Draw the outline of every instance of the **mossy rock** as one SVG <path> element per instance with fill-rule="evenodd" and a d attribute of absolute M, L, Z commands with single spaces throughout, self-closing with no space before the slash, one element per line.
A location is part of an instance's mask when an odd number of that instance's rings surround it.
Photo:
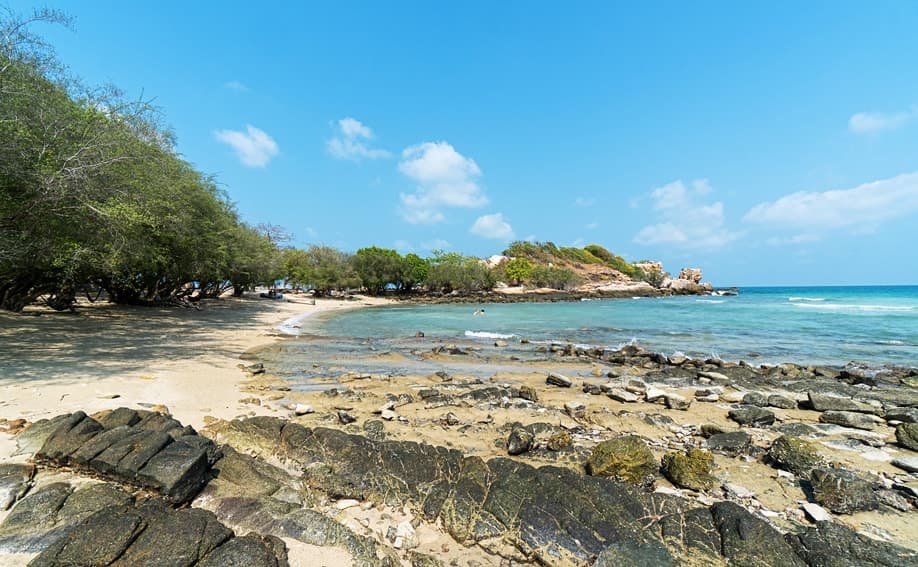
<path fill-rule="evenodd" d="M 550 436 L 547 443 L 548 450 L 557 451 L 572 446 L 572 439 L 570 434 L 567 430 L 563 430 Z"/>
<path fill-rule="evenodd" d="M 653 479 L 658 468 L 657 462 L 653 454 L 643 439 L 635 435 L 626 435 L 599 443 L 593 450 L 586 464 L 587 473 L 593 476 L 607 477 L 637 485 L 643 485 L 648 483 L 648 479 Z"/>
<path fill-rule="evenodd" d="M 896 438 L 899 445 L 913 451 L 918 451 L 918 423 L 902 423 L 896 429 Z"/>
<path fill-rule="evenodd" d="M 774 464 L 783 469 L 803 477 L 807 477 L 813 469 L 823 465 L 825 461 L 819 454 L 814 443 L 800 438 L 784 435 L 774 441 L 768 452 L 768 457 Z"/>
<path fill-rule="evenodd" d="M 710 490 L 715 486 L 716 480 L 711 473 L 713 469 L 714 463 L 712 454 L 700 449 L 692 448 L 685 452 L 676 452 L 665 455 L 663 459 L 663 474 L 677 486 L 694 490 Z"/>

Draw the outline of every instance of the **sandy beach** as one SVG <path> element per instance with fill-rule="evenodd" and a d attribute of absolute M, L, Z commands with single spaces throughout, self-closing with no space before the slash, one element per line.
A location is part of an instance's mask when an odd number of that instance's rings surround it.
<path fill-rule="evenodd" d="M 361 297 L 356 302 L 320 298 L 313 303 L 308 296 L 289 296 L 283 302 L 252 298 L 224 298 L 205 303 L 201 310 L 100 305 L 79 309 L 76 314 L 35 311 L 17 315 L 0 312 L 0 419 L 33 421 L 79 410 L 90 413 L 118 407 L 147 408 L 164 405 L 175 418 L 198 429 L 205 424 L 205 415 L 224 420 L 254 412 L 272 413 L 269 408 L 240 404 L 243 384 L 251 378 L 239 368 L 240 356 L 250 349 L 283 339 L 278 327 L 287 319 L 313 316 L 324 312 L 382 304 L 385 300 Z M 3 434 L 0 449 L 10 444 Z"/>

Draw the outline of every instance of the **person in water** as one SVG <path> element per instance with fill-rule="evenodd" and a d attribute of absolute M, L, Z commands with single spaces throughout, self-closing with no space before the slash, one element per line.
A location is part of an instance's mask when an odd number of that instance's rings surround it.
<path fill-rule="evenodd" d="M 483 315 L 485 314 L 485 310 L 481 308 L 478 308 L 474 313 L 474 315 L 477 316 Z"/>

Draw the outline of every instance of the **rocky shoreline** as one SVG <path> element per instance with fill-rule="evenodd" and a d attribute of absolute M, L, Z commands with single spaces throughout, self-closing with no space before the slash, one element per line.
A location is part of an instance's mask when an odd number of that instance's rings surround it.
<path fill-rule="evenodd" d="M 611 352 L 559 344 L 531 346 L 540 369 L 481 380 L 442 372 L 422 378 L 345 374 L 323 391 L 297 395 L 257 365 L 248 369 L 258 376 L 247 402 L 277 415 L 214 421 L 199 433 L 162 413 L 121 408 L 88 416 L 79 412 L 31 424 L 15 437 L 28 462 L 0 464 L 0 522 L 0 556 L 31 565 L 94 564 L 128 565 L 154 555 L 170 565 L 299 565 L 326 552 L 325 564 L 384 565 L 719 565 L 903 565 L 918 564 L 918 369 L 908 368 L 769 366 L 664 356 L 633 347 Z M 504 345 L 491 348 L 442 344 L 422 355 L 432 360 L 501 358 Z M 96 544 L 99 533 L 106 534 L 107 545 Z"/>

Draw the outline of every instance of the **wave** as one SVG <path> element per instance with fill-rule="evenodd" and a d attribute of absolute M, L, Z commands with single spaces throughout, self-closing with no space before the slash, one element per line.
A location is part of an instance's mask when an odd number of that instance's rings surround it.
<path fill-rule="evenodd" d="M 791 296 L 793 297 L 788 297 L 788 301 L 795 302 L 805 301 L 806 302 L 821 302 L 825 301 L 825 298 L 819 298 L 799 297 Z"/>
<path fill-rule="evenodd" d="M 718 300 L 700 299 L 696 299 L 695 302 L 698 303 L 720 304 L 726 302 L 726 300 Z"/>
<path fill-rule="evenodd" d="M 901 306 L 870 304 L 850 304 L 852 305 L 830 303 L 820 304 L 808 304 L 798 303 L 793 306 L 800 308 L 806 308 L 831 311 L 851 311 L 874 312 L 908 312 L 916 309 L 912 306 Z"/>
<path fill-rule="evenodd" d="M 476 331 L 466 330 L 463 334 L 467 337 L 479 338 L 494 339 L 507 339 L 515 337 L 517 335 L 511 334 L 505 334 L 482 331 Z"/>

